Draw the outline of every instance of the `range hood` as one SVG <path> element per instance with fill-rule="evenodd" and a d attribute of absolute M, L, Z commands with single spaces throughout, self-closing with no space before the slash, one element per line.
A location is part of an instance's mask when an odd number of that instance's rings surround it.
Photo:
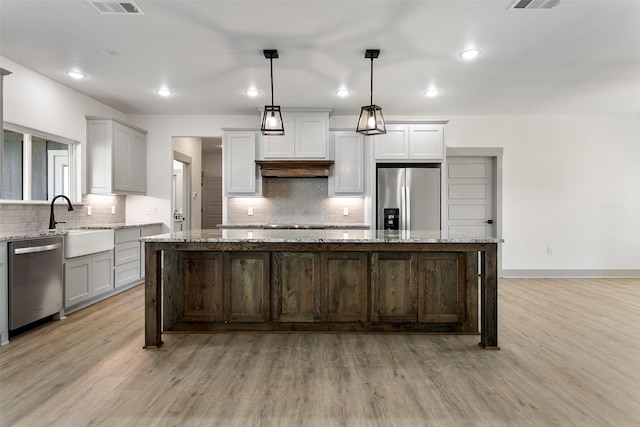
<path fill-rule="evenodd" d="M 262 177 L 328 177 L 330 166 L 335 162 L 324 160 L 257 160 L 255 161 L 260 167 Z"/>

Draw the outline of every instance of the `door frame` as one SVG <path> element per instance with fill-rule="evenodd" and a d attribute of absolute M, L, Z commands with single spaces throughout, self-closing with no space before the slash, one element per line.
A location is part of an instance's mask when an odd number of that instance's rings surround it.
<path fill-rule="evenodd" d="M 494 220 L 496 236 L 498 239 L 502 239 L 502 168 L 503 147 L 446 147 L 446 156 L 444 164 L 446 170 L 446 159 L 450 157 L 481 157 L 490 158 L 492 161 L 494 176 L 494 206 L 495 220 Z M 502 277 L 502 245 L 498 245 L 498 276 Z M 447 200 L 446 193 L 442 200 Z M 446 171 L 442 175 L 446 176 Z"/>
<path fill-rule="evenodd" d="M 191 204 L 192 202 L 191 196 L 192 180 L 192 158 L 184 154 L 174 150 L 173 153 L 173 160 L 180 162 L 184 164 L 183 175 L 183 202 L 184 208 L 185 226 L 184 230 L 191 230 L 191 212 L 192 208 Z M 171 205 L 172 219 L 173 217 L 173 213 L 175 209 L 175 205 L 174 196 L 172 196 Z M 173 219 L 170 226 L 173 231 Z"/>

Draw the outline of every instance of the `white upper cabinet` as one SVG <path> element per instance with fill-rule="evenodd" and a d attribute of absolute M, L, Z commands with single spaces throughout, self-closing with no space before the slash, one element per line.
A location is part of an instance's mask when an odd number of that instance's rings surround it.
<path fill-rule="evenodd" d="M 87 192 L 93 194 L 146 194 L 146 131 L 130 125 L 112 117 L 99 117 L 91 116 L 87 118 Z"/>
<path fill-rule="evenodd" d="M 247 195 L 258 194 L 260 189 L 257 183 L 256 148 L 256 131 L 240 131 L 230 130 L 224 132 L 224 142 L 223 146 L 224 156 L 224 185 L 226 194 L 238 194 Z"/>
<path fill-rule="evenodd" d="M 334 195 L 355 196 L 364 194 L 365 189 L 364 180 L 364 140 L 363 136 L 352 131 L 337 131 L 333 132 L 334 156 L 333 174 L 329 178 L 330 195 Z"/>
<path fill-rule="evenodd" d="M 375 160 L 442 160 L 444 157 L 444 125 L 438 124 L 415 124 L 411 125 L 387 125 L 387 134 L 374 136 L 375 152 Z"/>
<path fill-rule="evenodd" d="M 328 155 L 328 144 L 329 134 L 328 130 L 329 112 L 283 112 L 283 122 L 285 131 L 285 135 L 281 136 L 262 136 L 263 159 L 327 159 Z"/>

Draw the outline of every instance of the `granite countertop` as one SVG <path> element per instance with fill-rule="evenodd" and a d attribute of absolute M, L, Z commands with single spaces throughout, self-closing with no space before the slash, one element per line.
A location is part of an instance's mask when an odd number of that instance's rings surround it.
<path fill-rule="evenodd" d="M 141 241 L 148 242 L 174 243 L 181 242 L 222 243 L 254 242 L 275 243 L 412 243 L 501 243 L 503 239 L 491 238 L 479 238 L 460 233 L 447 232 L 443 230 L 405 231 L 365 230 L 307 229 L 278 229 L 274 230 L 266 229 L 241 230 L 237 229 L 205 229 L 170 233 L 141 238 Z"/>
<path fill-rule="evenodd" d="M 22 231 L 6 232 L 0 233 L 0 242 L 5 241 L 26 239 L 42 237 L 61 236 L 67 234 L 69 229 L 123 229 L 137 227 L 160 225 L 164 224 L 160 222 L 158 223 L 117 223 L 95 224 L 65 229 L 47 230 L 49 229 L 26 231 Z"/>
<path fill-rule="evenodd" d="M 77 229 L 115 229 L 113 230 L 121 229 L 150 226 L 162 225 L 165 223 L 159 222 L 152 223 L 116 223 L 94 224 L 77 227 Z"/>

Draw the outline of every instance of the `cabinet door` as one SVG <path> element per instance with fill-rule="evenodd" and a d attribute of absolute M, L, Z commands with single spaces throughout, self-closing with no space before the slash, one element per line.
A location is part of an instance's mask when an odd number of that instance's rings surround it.
<path fill-rule="evenodd" d="M 224 254 L 224 311 L 225 321 L 234 322 L 261 322 L 270 320 L 270 254 L 266 252 L 230 252 Z"/>
<path fill-rule="evenodd" d="M 430 253 L 421 255 L 420 259 L 418 287 L 418 321 L 436 323 L 459 323 L 464 322 L 466 317 L 465 266 L 465 253 Z"/>
<path fill-rule="evenodd" d="M 320 309 L 320 254 L 307 252 L 276 252 L 273 256 L 273 270 L 272 283 L 274 287 L 273 294 L 274 320 L 284 322 L 311 322 L 320 320 L 321 316 Z"/>
<path fill-rule="evenodd" d="M 131 186 L 131 173 L 129 160 L 130 154 L 130 128 L 118 122 L 114 123 L 113 138 L 113 182 L 114 190 L 119 191 L 129 191 Z"/>
<path fill-rule="evenodd" d="M 92 256 L 91 263 L 91 296 L 96 296 L 110 291 L 114 289 L 113 256 L 113 251 L 109 251 L 102 254 Z"/>
<path fill-rule="evenodd" d="M 199 322 L 223 322 L 223 253 L 209 252 L 184 252 L 184 272 L 183 291 L 181 295 L 176 295 L 176 298 L 182 298 L 182 313 L 179 320 Z"/>
<path fill-rule="evenodd" d="M 334 193 L 339 194 L 343 193 L 359 195 L 364 193 L 364 154 L 363 137 L 353 132 L 335 132 L 334 137 L 334 149 L 335 157 L 333 173 L 333 177 Z"/>
<path fill-rule="evenodd" d="M 263 150 L 263 156 L 265 159 L 278 158 L 295 158 L 295 145 L 294 143 L 296 135 L 294 117 L 289 115 L 283 114 L 283 123 L 285 134 L 277 136 L 262 136 Z"/>
<path fill-rule="evenodd" d="M 227 193 L 256 193 L 256 136 L 255 132 L 227 132 L 225 135 L 224 151 L 225 155 L 225 188 Z"/>
<path fill-rule="evenodd" d="M 91 256 L 84 256 L 65 261 L 64 276 L 64 283 L 65 293 L 64 291 L 65 308 L 79 303 L 91 297 Z"/>
<path fill-rule="evenodd" d="M 374 136 L 375 156 L 376 159 L 387 160 L 405 160 L 409 158 L 409 146 L 408 127 L 403 125 L 388 125 L 386 134 Z"/>
<path fill-rule="evenodd" d="M 444 129 L 442 125 L 411 125 L 409 128 L 409 159 L 432 159 L 434 160 L 443 159 L 444 155 Z"/>
<path fill-rule="evenodd" d="M 325 159 L 327 156 L 328 132 L 328 119 L 327 115 L 317 114 L 297 114 L 295 117 L 295 158 L 312 158 Z"/>
<path fill-rule="evenodd" d="M 88 180 L 87 189 L 90 194 L 109 194 L 113 192 L 112 183 L 112 156 L 113 124 L 111 120 L 87 120 L 87 174 Z"/>
<path fill-rule="evenodd" d="M 127 163 L 129 179 L 129 192 L 146 193 L 146 135 L 138 130 L 132 129 L 129 136 L 129 158 Z"/>
<path fill-rule="evenodd" d="M 368 291 L 367 280 L 367 253 L 335 252 L 337 253 L 323 252 L 321 256 L 322 271 L 321 278 L 326 295 L 323 296 L 322 307 L 323 320 L 331 322 L 367 322 Z"/>
<path fill-rule="evenodd" d="M 418 258 L 418 253 L 402 253 L 384 252 L 382 253 L 374 253 L 372 257 L 372 322 L 417 322 Z"/>

